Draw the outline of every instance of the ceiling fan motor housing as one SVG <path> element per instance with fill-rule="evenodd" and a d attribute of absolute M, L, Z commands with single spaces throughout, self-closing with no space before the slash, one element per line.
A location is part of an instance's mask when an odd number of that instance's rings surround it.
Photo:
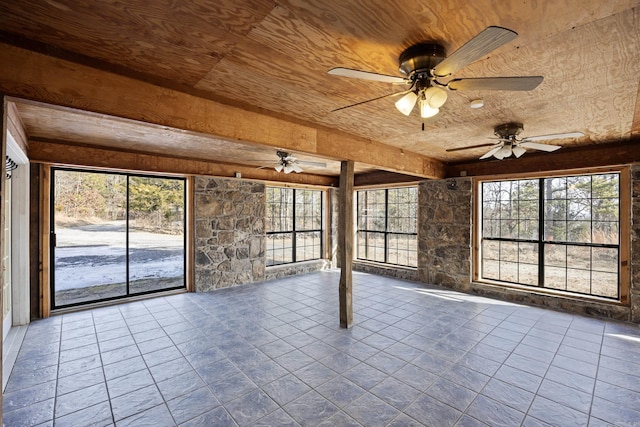
<path fill-rule="evenodd" d="M 523 124 L 516 122 L 512 122 L 499 125 L 494 128 L 494 134 L 498 137 L 504 139 L 513 139 L 523 131 Z"/>
<path fill-rule="evenodd" d="M 276 153 L 278 157 L 282 160 L 289 156 L 289 153 L 279 150 L 277 150 Z"/>
<path fill-rule="evenodd" d="M 404 76 L 411 77 L 414 73 L 429 72 L 444 59 L 446 58 L 446 52 L 443 46 L 433 43 L 419 43 L 408 48 L 402 52 L 399 58 L 399 70 Z"/>

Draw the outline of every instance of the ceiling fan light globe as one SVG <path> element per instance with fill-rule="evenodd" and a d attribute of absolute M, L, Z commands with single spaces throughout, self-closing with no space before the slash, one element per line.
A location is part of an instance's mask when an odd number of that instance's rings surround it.
<path fill-rule="evenodd" d="M 420 114 L 421 118 L 429 118 L 434 116 L 439 113 L 439 108 L 432 108 L 429 104 L 427 100 L 421 100 L 419 104 L 420 110 Z"/>
<path fill-rule="evenodd" d="M 415 105 L 418 99 L 417 93 L 413 92 L 409 92 L 401 98 L 395 103 L 396 108 L 404 115 L 409 116 Z"/>
<path fill-rule="evenodd" d="M 446 91 L 438 87 L 431 86 L 424 91 L 424 96 L 430 107 L 434 109 L 438 109 L 444 105 L 447 100 L 448 96 Z"/>
<path fill-rule="evenodd" d="M 517 158 L 521 157 L 526 151 L 525 148 L 524 148 L 520 146 L 516 146 L 512 148 L 513 155 Z"/>
<path fill-rule="evenodd" d="M 500 160 L 508 157 L 511 156 L 512 152 L 511 147 L 509 146 L 505 146 L 493 155 Z"/>

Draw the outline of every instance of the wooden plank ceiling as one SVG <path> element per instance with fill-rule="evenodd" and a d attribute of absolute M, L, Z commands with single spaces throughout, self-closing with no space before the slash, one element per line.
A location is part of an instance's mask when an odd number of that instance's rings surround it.
<path fill-rule="evenodd" d="M 487 148 L 450 152 L 446 149 L 489 142 L 495 125 L 513 121 L 525 123 L 522 137 L 579 131 L 586 136 L 552 142 L 566 149 L 633 141 L 640 135 L 640 0 L 543 0 L 534 2 L 479 0 L 475 1 L 357 0 L 281 0 L 153 1 L 140 0 L 91 2 L 76 0 L 24 0 L 0 2 L 0 41 L 58 57 L 296 123 L 341 132 L 454 165 L 476 160 Z M 518 31 L 519 37 L 454 74 L 455 78 L 542 75 L 545 81 L 531 92 L 475 91 L 450 91 L 448 100 L 435 117 L 423 121 L 415 112 L 408 118 L 396 111 L 392 97 L 331 113 L 336 108 L 402 90 L 394 85 L 332 76 L 326 73 L 331 67 L 346 67 L 398 76 L 398 54 L 419 41 L 438 41 L 450 54 L 490 24 Z M 256 167 L 276 160 L 274 146 L 256 146 L 186 131 L 151 126 L 138 122 L 24 101 L 17 106 L 29 137 L 35 140 L 58 141 L 203 160 Z M 326 158 L 302 151 L 295 154 L 303 160 L 327 163 L 324 167 L 306 168 L 312 174 L 339 176 L 339 151 Z M 377 164 L 356 163 L 356 172 L 363 173 L 379 169 Z M 485 107 L 471 110 L 470 100 L 483 99 Z M 544 154 L 550 163 L 555 153 Z"/>

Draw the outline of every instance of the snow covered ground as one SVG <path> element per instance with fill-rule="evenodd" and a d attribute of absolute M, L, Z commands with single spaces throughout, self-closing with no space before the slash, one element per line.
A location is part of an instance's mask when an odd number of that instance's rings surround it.
<path fill-rule="evenodd" d="M 69 228 L 56 226 L 55 271 L 55 286 L 57 291 L 109 284 L 122 283 L 126 282 L 126 241 L 124 220 L 106 223 Z M 129 246 L 130 282 L 141 279 L 178 277 L 184 275 L 184 239 L 183 235 L 160 234 L 131 230 Z"/>

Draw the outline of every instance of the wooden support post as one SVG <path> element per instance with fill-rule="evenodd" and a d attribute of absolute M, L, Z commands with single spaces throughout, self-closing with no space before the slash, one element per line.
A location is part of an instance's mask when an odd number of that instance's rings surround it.
<path fill-rule="evenodd" d="M 353 242 L 354 223 L 353 212 L 354 161 L 341 161 L 341 168 L 339 198 L 339 210 L 338 233 L 339 255 L 341 271 L 339 287 L 340 321 L 340 326 L 344 328 L 349 328 L 353 322 L 352 289 Z"/>

